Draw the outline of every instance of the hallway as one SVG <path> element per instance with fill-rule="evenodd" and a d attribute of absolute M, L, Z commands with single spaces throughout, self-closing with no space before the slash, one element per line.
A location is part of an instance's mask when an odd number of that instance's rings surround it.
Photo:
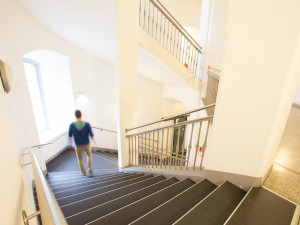
<path fill-rule="evenodd" d="M 264 183 L 263 186 L 287 198 L 288 199 L 300 204 L 300 107 L 292 106 L 286 126 L 286 127 L 281 140 L 278 151 L 275 158 L 272 171 L 269 176 Z"/>

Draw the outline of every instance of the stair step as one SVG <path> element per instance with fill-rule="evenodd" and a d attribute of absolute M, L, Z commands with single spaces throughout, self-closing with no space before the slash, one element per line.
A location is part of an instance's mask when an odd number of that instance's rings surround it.
<path fill-rule="evenodd" d="M 228 218 L 242 199 L 246 193 L 245 191 L 232 184 L 229 182 L 225 182 L 209 195 L 205 199 L 199 203 L 186 214 L 174 223 L 180 225 L 185 225 L 187 224 L 192 225 L 196 224 L 207 225 L 219 225 L 224 224 Z"/>
<path fill-rule="evenodd" d="M 252 189 L 240 205 L 226 224 L 227 225 L 241 225 L 239 224 L 248 225 L 258 224 L 271 225 L 290 225 L 294 215 L 296 209 L 296 205 L 285 199 L 273 193 L 262 187 L 252 188 Z"/>
<path fill-rule="evenodd" d="M 108 156 L 105 154 L 99 152 L 95 152 L 93 156 L 95 157 L 99 157 L 107 161 L 109 161 L 113 163 L 117 163 L 116 164 L 118 163 L 118 159 L 110 157 L 111 156 Z"/>
<path fill-rule="evenodd" d="M 152 194 L 121 209 L 111 213 L 88 224 L 94 224 L 92 225 L 98 224 L 115 225 L 128 224 L 133 221 L 167 201 L 185 190 L 196 183 L 189 179 L 184 179 L 164 189 Z"/>
<path fill-rule="evenodd" d="M 53 192 L 57 192 L 65 190 L 69 190 L 78 187 L 76 188 L 80 187 L 85 186 L 96 183 L 103 182 L 110 180 L 121 178 L 128 176 L 132 176 L 134 174 L 113 174 L 115 175 L 111 175 L 102 177 L 89 177 L 86 179 L 77 180 L 74 182 L 67 182 L 55 184 L 51 184 L 50 186 L 51 186 Z"/>
<path fill-rule="evenodd" d="M 199 202 L 203 199 L 217 187 L 216 185 L 207 180 L 202 180 L 185 191 L 176 196 L 172 199 L 135 221 L 131 224 L 138 225 L 157 225 L 172 224 L 192 208 Z"/>
<path fill-rule="evenodd" d="M 91 197 L 97 195 L 110 191 L 129 185 L 143 180 L 148 179 L 149 175 L 145 176 L 134 177 L 134 178 L 123 181 L 113 184 L 108 185 L 103 187 L 99 187 L 94 189 L 90 189 L 86 191 L 80 192 L 82 193 L 77 193 L 69 196 L 58 198 L 57 199 L 58 203 L 62 206 L 65 205 Z M 150 175 L 150 176 L 154 176 L 152 175 Z"/>
<path fill-rule="evenodd" d="M 63 206 L 61 206 L 63 213 L 66 217 L 76 214 L 80 212 L 99 205 L 117 198 L 122 197 L 122 196 L 133 192 L 146 187 L 163 180 L 167 178 L 161 176 L 153 177 L 152 175 L 149 175 L 144 177 L 148 179 L 135 183 L 107 192 L 90 198 L 79 201 Z"/>
<path fill-rule="evenodd" d="M 83 211 L 70 217 L 66 218 L 68 223 L 74 225 L 85 224 L 89 222 L 97 219 L 117 210 L 141 199 L 165 188 L 178 182 L 178 180 L 177 179 L 173 177 L 154 184 L 145 188 L 139 190 L 116 199 L 85 211 Z"/>
<path fill-rule="evenodd" d="M 94 153 L 101 154 L 114 160 L 118 160 L 118 155 L 108 152 L 97 151 Z"/>
<path fill-rule="evenodd" d="M 143 174 L 133 174 L 135 175 L 125 176 L 120 178 L 116 178 L 111 180 L 97 183 L 90 185 L 84 186 L 77 188 L 71 189 L 67 189 L 63 191 L 57 192 L 53 192 L 56 198 L 58 199 L 62 197 L 66 197 L 72 195 L 83 192 L 87 190 L 91 190 L 97 188 L 106 186 L 112 184 L 121 182 L 127 180 L 137 177 L 144 176 Z"/>
<path fill-rule="evenodd" d="M 46 177 L 48 181 L 52 181 L 68 179 L 84 178 L 86 177 L 82 175 L 80 171 L 75 171 L 73 172 L 52 172 L 48 173 Z M 106 175 L 109 174 L 113 173 L 117 173 L 120 171 L 116 170 L 108 170 L 104 172 L 98 171 L 93 171 L 93 175 L 96 176 Z"/>

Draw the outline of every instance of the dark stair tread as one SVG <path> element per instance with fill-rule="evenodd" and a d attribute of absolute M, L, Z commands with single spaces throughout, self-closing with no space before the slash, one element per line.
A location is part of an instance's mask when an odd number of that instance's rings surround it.
<path fill-rule="evenodd" d="M 145 214 L 150 211 L 172 198 L 196 183 L 189 179 L 184 179 L 162 190 L 144 198 L 136 202 L 101 218 L 92 222 L 93 225 L 98 224 L 116 225 L 120 224 L 127 224 L 137 219 Z"/>
<path fill-rule="evenodd" d="M 67 217 L 88 209 L 102 204 L 131 193 L 138 190 L 154 184 L 163 180 L 166 179 L 165 177 L 161 175 L 162 176 L 153 177 L 152 175 L 148 175 L 146 180 L 141 181 L 137 183 L 133 183 L 133 184 L 113 190 L 109 192 L 104 193 L 97 196 L 94 196 L 88 199 L 84 199 L 61 207 L 63 214 Z"/>
<path fill-rule="evenodd" d="M 205 225 L 214 224 L 223 224 L 228 218 L 245 195 L 246 193 L 245 191 L 232 184 L 229 182 L 225 182 L 213 192 L 191 210 L 175 224 L 192 224 L 190 225 L 197 224 Z M 203 214 L 207 215 L 204 218 Z"/>
<path fill-rule="evenodd" d="M 132 179 L 136 177 L 145 176 L 142 174 L 134 174 L 136 175 L 128 176 L 124 177 L 107 181 L 101 183 L 101 182 L 93 184 L 88 186 L 80 187 L 75 189 L 62 191 L 58 192 L 53 192 L 56 198 L 58 199 L 64 197 L 65 197 L 83 192 L 88 190 L 92 190 L 100 187 L 109 186 L 107 185 L 118 183 L 127 180 Z"/>
<path fill-rule="evenodd" d="M 75 182 L 92 178 L 100 178 L 109 176 L 118 175 L 126 174 L 127 173 L 116 172 L 114 173 L 109 173 L 103 174 L 91 173 L 93 174 L 88 173 L 87 176 L 84 176 L 80 174 L 75 176 L 76 175 L 72 176 L 60 177 L 50 179 L 50 181 L 48 178 L 48 183 L 51 184 L 67 183 L 71 182 Z"/>
<path fill-rule="evenodd" d="M 77 177 L 81 176 L 81 171 L 75 171 L 71 172 L 48 172 L 46 176 L 47 179 L 49 180 L 56 179 L 60 179 L 74 177 L 79 176 Z M 103 171 L 99 170 L 94 170 L 94 174 L 101 175 L 103 175 L 112 173 L 116 173 L 120 172 L 116 169 L 110 169 L 108 170 Z"/>
<path fill-rule="evenodd" d="M 261 187 L 254 187 L 249 193 L 239 207 L 232 216 L 229 220 L 227 224 L 232 225 L 238 223 L 246 225 L 254 224 L 277 225 L 286 224 L 290 225 L 296 208 L 296 205 L 285 199 Z"/>
<path fill-rule="evenodd" d="M 50 185 L 53 192 L 57 192 L 65 190 L 69 190 L 74 188 L 78 188 L 84 186 L 90 185 L 96 183 L 103 182 L 107 181 L 112 180 L 123 178 L 125 177 L 135 175 L 133 174 L 121 174 L 119 175 L 115 175 L 103 177 L 97 178 L 90 178 L 78 181 L 74 183 L 73 182 L 69 183 L 60 184 L 54 185 L 52 184 Z"/>
<path fill-rule="evenodd" d="M 167 187 L 174 184 L 179 181 L 175 178 L 170 178 L 154 184 L 148 187 L 144 188 L 132 193 L 122 197 L 109 202 L 103 204 L 88 210 L 82 212 L 72 216 L 66 218 L 68 223 L 72 225 L 86 224 L 87 223 L 91 221 L 95 220 L 108 214 L 119 209 L 139 200 L 151 194 Z"/>
<path fill-rule="evenodd" d="M 57 198 L 59 205 L 64 205 L 72 203 L 76 201 L 78 201 L 97 195 L 123 187 L 128 185 L 131 184 L 144 180 L 148 178 L 148 176 L 142 176 L 138 177 L 123 181 L 103 187 L 96 188 L 92 190 L 84 191 L 86 192 L 77 193 L 73 195 L 59 198 Z"/>
<path fill-rule="evenodd" d="M 159 207 L 148 214 L 142 217 L 133 223 L 131 223 L 137 225 L 139 224 L 143 225 L 147 224 L 156 225 L 172 224 L 188 211 L 195 205 L 203 199 L 217 187 L 216 185 L 207 180 L 203 180 L 198 183 L 194 185 L 184 192 L 175 197 L 171 200 L 160 207 Z"/>

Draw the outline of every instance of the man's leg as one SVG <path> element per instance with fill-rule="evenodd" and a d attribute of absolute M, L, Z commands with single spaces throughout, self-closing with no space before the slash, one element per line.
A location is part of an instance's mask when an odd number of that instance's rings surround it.
<path fill-rule="evenodd" d="M 85 148 L 87 156 L 87 160 L 88 164 L 89 172 L 92 172 L 93 168 L 92 170 L 92 153 L 90 144 L 86 145 L 86 150 Z"/>
<path fill-rule="evenodd" d="M 76 152 L 78 160 L 78 162 L 82 173 L 85 177 L 87 175 L 83 161 L 83 153 L 82 155 L 84 148 L 84 146 L 76 146 Z"/>

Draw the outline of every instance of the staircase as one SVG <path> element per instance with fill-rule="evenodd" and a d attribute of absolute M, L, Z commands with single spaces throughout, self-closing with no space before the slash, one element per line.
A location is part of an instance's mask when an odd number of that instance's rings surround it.
<path fill-rule="evenodd" d="M 174 177 L 166 177 L 159 175 L 136 173 L 125 173 L 114 170 L 98 170 L 85 177 L 78 172 L 50 172 L 47 177 L 50 186 L 69 225 L 96 224 L 114 225 L 123 224 L 151 224 L 155 225 L 162 224 L 192 224 L 215 225 L 219 224 L 240 225 L 270 224 L 274 225 L 291 224 L 296 210 L 296 205 L 263 188 L 252 188 L 248 193 L 229 182 L 225 182 L 217 186 L 206 179 L 196 182 L 188 178 L 180 180 Z M 109 160 L 116 160 L 117 155 L 109 152 L 97 152 L 98 155 Z"/>

